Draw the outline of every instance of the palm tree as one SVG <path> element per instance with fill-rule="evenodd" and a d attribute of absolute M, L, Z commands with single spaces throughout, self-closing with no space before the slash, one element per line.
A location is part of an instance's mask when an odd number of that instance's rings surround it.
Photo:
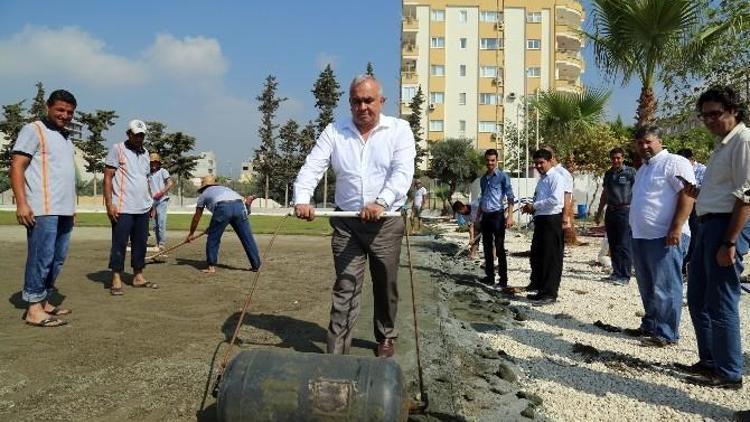
<path fill-rule="evenodd" d="M 659 72 L 664 64 L 675 59 L 676 55 L 685 50 L 702 19 L 701 3 L 697 0 L 593 0 L 592 20 L 593 32 L 585 35 L 592 41 L 597 65 L 608 75 L 613 78 L 622 74 L 622 83 L 626 84 L 636 75 L 642 84 L 636 115 L 636 127 L 644 126 L 655 119 L 657 102 L 654 92 L 654 88 Z M 685 66 L 689 66 L 690 62 L 684 62 Z"/>

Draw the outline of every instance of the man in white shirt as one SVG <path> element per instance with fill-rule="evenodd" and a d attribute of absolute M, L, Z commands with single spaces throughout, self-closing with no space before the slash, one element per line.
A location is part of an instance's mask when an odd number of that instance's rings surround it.
<path fill-rule="evenodd" d="M 679 326 L 682 303 L 682 262 L 690 241 L 690 231 L 687 221 L 694 202 L 684 190 L 682 179 L 694 185 L 695 179 L 692 167 L 687 159 L 676 154 L 672 154 L 662 147 L 660 131 L 656 126 L 644 126 L 635 132 L 636 151 L 644 162 L 636 173 L 631 200 L 629 218 L 632 234 L 632 252 L 636 278 L 645 313 L 636 332 L 642 337 L 642 345 L 652 347 L 665 347 L 676 343 L 679 338 Z"/>
<path fill-rule="evenodd" d="M 743 256 L 747 253 L 750 240 L 750 225 L 747 220 L 750 213 L 750 130 L 741 122 L 747 118 L 747 109 L 739 94 L 729 87 L 714 87 L 703 93 L 697 103 L 697 110 L 707 129 L 717 136 L 700 191 L 697 196 L 696 211 L 699 221 L 697 238 L 688 276 L 688 305 L 697 339 L 699 361 L 693 365 L 675 365 L 686 371 L 699 376 L 687 380 L 699 385 L 732 389 L 742 389 L 743 359 L 739 312 L 739 304 L 741 292 L 740 277 L 743 271 Z M 693 194 L 697 193 L 698 188 L 691 188 Z"/>
<path fill-rule="evenodd" d="M 530 252 L 531 279 L 527 290 L 536 290 L 537 294 L 530 294 L 526 297 L 539 306 L 556 302 L 562 273 L 563 257 L 563 238 L 562 215 L 564 204 L 565 188 L 567 184 L 564 174 L 555 169 L 552 160 L 552 153 L 545 149 L 538 149 L 533 155 L 535 169 L 539 172 L 540 178 L 535 191 L 533 203 L 525 204 L 522 208 L 522 212 L 534 215 L 534 230 Z"/>
<path fill-rule="evenodd" d="M 74 148 L 65 127 L 72 121 L 77 103 L 75 98 L 69 91 L 57 90 L 51 93 L 47 101 L 47 115 L 44 119 L 24 125 L 20 131 L 11 153 L 12 157 L 9 174 L 16 203 L 17 222 L 26 228 L 28 246 L 22 297 L 29 305 L 23 317 L 27 324 L 39 327 L 56 327 L 66 325 L 66 321 L 56 317 L 70 314 L 72 310 L 54 306 L 48 301 L 50 293 L 54 291 L 56 280 L 62 269 L 68 250 L 69 241 L 73 228 L 76 202 Z"/>
<path fill-rule="evenodd" d="M 417 179 L 415 182 L 413 200 L 411 219 L 411 233 L 417 233 L 421 228 L 421 215 L 422 207 L 428 193 L 426 189 L 422 184 L 421 180 Z"/>
<path fill-rule="evenodd" d="M 328 332 L 327 349 L 329 353 L 345 354 L 349 352 L 353 330 L 359 311 L 366 262 L 369 258 L 374 297 L 374 327 L 378 356 L 391 357 L 394 353 L 394 341 L 397 337 L 395 322 L 398 303 L 397 280 L 401 243 L 404 232 L 404 221 L 399 218 L 379 218 L 385 210 L 397 210 L 404 205 L 414 174 L 415 141 L 407 121 L 379 114 L 385 100 L 380 83 L 371 76 L 359 75 L 350 84 L 349 97 L 352 118 L 330 124 L 321 134 L 299 173 L 294 185 L 295 214 L 299 218 L 312 220 L 316 214 L 310 203 L 314 189 L 330 164 L 336 174 L 335 202 L 339 210 L 360 212 L 360 218 L 331 218 L 330 223 L 333 228 L 332 247 L 337 278 L 333 287 L 331 317 Z"/>
<path fill-rule="evenodd" d="M 169 202 L 169 197 L 168 192 L 175 185 L 168 171 L 162 167 L 161 159 L 158 153 L 151 153 L 149 158 L 150 162 L 150 173 L 149 178 L 150 188 L 154 204 L 154 229 L 158 250 L 163 252 L 166 241 L 166 231 L 167 213 Z"/>
<path fill-rule="evenodd" d="M 107 211 L 112 227 L 112 244 L 110 254 L 109 267 L 112 271 L 112 282 L 109 293 L 113 296 L 123 296 L 122 274 L 124 267 L 126 249 L 129 239 L 131 246 L 131 265 L 134 276 L 132 282 L 132 287 L 151 288 L 158 288 L 157 284 L 145 280 L 144 275 L 146 246 L 148 235 L 148 223 L 153 203 L 148 180 L 150 172 L 149 155 L 143 144 L 145 139 L 146 125 L 142 120 L 133 120 L 129 122 L 126 134 L 128 138 L 125 142 L 114 144 L 110 149 L 105 161 L 103 194 Z"/>

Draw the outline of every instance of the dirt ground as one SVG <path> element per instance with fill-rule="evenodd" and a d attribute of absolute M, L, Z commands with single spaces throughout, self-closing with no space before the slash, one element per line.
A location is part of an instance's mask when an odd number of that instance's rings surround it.
<path fill-rule="evenodd" d="M 210 370 L 221 361 L 252 278 L 239 242 L 231 231 L 224 234 L 218 274 L 209 277 L 199 272 L 204 260 L 203 241 L 178 249 L 162 263 L 146 266 L 146 279 L 161 284 L 158 290 L 125 288 L 125 296 L 112 298 L 108 292 L 110 275 L 108 271 L 109 230 L 104 228 L 77 228 L 74 232 L 67 262 L 57 284 L 60 293 L 52 300 L 74 310 L 66 327 L 46 329 L 27 326 L 20 320 L 24 305 L 20 297 L 25 259 L 25 236 L 21 227 L 1 226 L 0 267 L 3 273 L 0 294 L 7 302 L 0 311 L 0 420 L 160 420 L 214 420 L 215 404 L 207 390 Z M 251 308 L 240 334 L 244 347 L 281 347 L 303 352 L 324 353 L 333 271 L 329 237 L 279 236 L 265 265 Z M 405 372 L 406 382 L 414 384 L 413 333 L 407 268 L 403 264 L 400 277 L 402 299 L 399 317 L 401 336 L 397 346 L 398 360 Z M 373 357 L 371 291 L 366 287 L 352 354 Z M 256 237 L 263 253 L 271 236 Z M 424 271 L 415 273 L 424 282 Z M 172 242 L 181 234 L 170 233 Z"/>

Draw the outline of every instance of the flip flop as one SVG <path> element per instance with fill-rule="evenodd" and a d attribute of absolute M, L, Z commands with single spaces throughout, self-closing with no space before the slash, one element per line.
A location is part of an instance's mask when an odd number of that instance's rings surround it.
<path fill-rule="evenodd" d="M 113 296 L 123 296 L 124 294 L 122 287 L 118 288 L 111 287 L 110 290 L 110 294 Z"/>
<path fill-rule="evenodd" d="M 53 317 L 49 318 L 43 320 L 39 322 L 25 321 L 26 324 L 31 326 L 38 327 L 47 328 L 58 327 L 66 325 L 68 321 L 61 320 Z"/>
<path fill-rule="evenodd" d="M 62 308 L 55 306 L 52 310 L 48 311 L 45 311 L 47 314 L 55 316 L 60 316 L 67 315 L 72 313 L 72 310 L 68 309 Z"/>
<path fill-rule="evenodd" d="M 143 288 L 158 289 L 159 287 L 158 283 L 153 283 L 149 281 L 145 281 L 144 283 L 137 284 L 133 284 L 132 287 L 137 288 Z"/>

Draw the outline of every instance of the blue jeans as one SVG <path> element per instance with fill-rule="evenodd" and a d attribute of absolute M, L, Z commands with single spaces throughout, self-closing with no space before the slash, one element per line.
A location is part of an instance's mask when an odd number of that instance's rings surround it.
<path fill-rule="evenodd" d="M 154 208 L 156 212 L 156 216 L 152 219 L 153 223 L 153 229 L 155 233 L 156 238 L 156 242 L 158 246 L 164 246 L 166 242 L 166 229 L 167 213 L 169 202 L 168 198 L 159 202 L 154 202 Z"/>
<path fill-rule="evenodd" d="M 630 279 L 632 274 L 631 231 L 629 223 L 629 207 L 620 208 L 608 207 L 605 216 L 605 226 L 610 250 L 613 272 L 614 276 L 621 279 Z"/>
<path fill-rule="evenodd" d="M 136 271 L 142 270 L 145 266 L 145 256 L 148 233 L 148 228 L 149 212 L 142 214 L 120 214 L 116 223 L 112 223 L 112 242 L 110 254 L 109 268 L 115 272 L 122 272 L 124 269 L 125 256 L 128 239 L 130 239 L 131 247 L 131 267 Z"/>
<path fill-rule="evenodd" d="M 690 236 L 682 234 L 679 246 L 666 246 L 666 237 L 655 239 L 633 239 L 632 244 L 635 272 L 640 294 L 645 312 L 640 328 L 645 331 L 671 342 L 676 342 L 679 338 L 679 327 L 682 304 L 682 292 L 683 286 L 681 268 L 683 259 L 689 244 Z"/>
<path fill-rule="evenodd" d="M 706 366 L 713 367 L 716 374 L 724 380 L 741 380 L 743 369 L 743 358 L 741 346 L 739 303 L 741 293 L 740 276 L 743 271 L 742 256 L 747 253 L 750 240 L 750 223 L 746 224 L 736 242 L 736 258 L 733 266 L 719 267 L 716 261 L 716 253 L 724 239 L 729 222 L 729 217 L 720 217 L 701 222 L 698 226 L 698 233 L 689 267 L 688 286 L 688 305 L 695 331 L 700 361 Z"/>
<path fill-rule="evenodd" d="M 28 248 L 24 284 L 22 292 L 22 299 L 30 303 L 36 303 L 44 301 L 49 293 L 53 290 L 55 281 L 61 270 L 67 254 L 70 236 L 72 231 L 74 220 L 73 216 L 35 216 L 35 223 L 31 228 L 27 228 L 27 238 Z"/>
<path fill-rule="evenodd" d="M 212 213 L 212 217 L 207 231 L 208 239 L 206 243 L 206 253 L 208 265 L 216 265 L 218 262 L 218 254 L 222 235 L 225 230 L 227 225 L 231 225 L 241 242 L 252 269 L 258 269 L 261 264 L 259 252 L 251 231 L 244 204 L 242 200 L 220 202 L 217 203 Z"/>

